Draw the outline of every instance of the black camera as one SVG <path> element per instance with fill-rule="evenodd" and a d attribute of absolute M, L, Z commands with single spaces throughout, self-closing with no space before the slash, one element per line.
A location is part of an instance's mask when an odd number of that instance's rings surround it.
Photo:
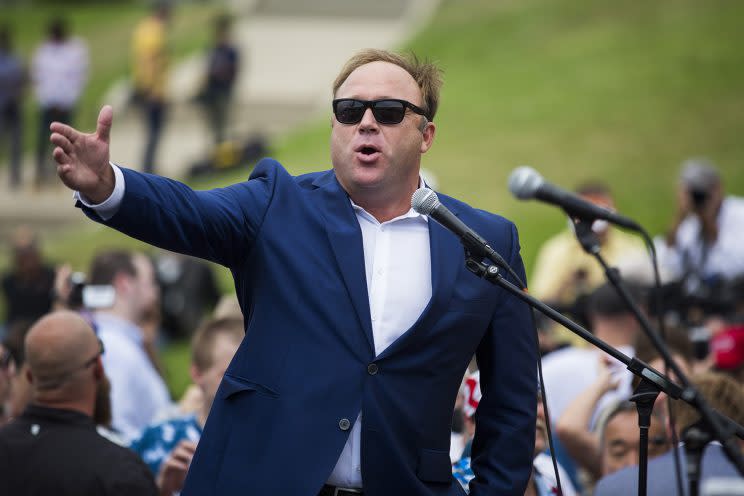
<path fill-rule="evenodd" d="M 73 272 L 69 277 L 70 291 L 67 303 L 68 307 L 75 309 L 83 307 L 83 288 L 85 287 L 86 279 L 86 275 L 81 272 Z"/>
<path fill-rule="evenodd" d="M 70 308 L 77 309 L 84 307 L 90 309 L 108 308 L 114 304 L 115 296 L 115 291 L 112 285 L 91 285 L 86 283 L 86 274 L 79 272 L 75 272 L 70 275 L 69 281 L 71 289 L 67 304 Z"/>
<path fill-rule="evenodd" d="M 707 201 L 709 195 L 706 190 L 696 189 L 690 189 L 690 197 L 693 205 L 695 209 L 699 209 L 703 207 Z"/>

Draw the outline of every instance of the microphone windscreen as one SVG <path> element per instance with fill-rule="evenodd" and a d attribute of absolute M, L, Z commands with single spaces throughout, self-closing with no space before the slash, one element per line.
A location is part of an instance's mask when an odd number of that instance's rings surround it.
<path fill-rule="evenodd" d="M 509 178 L 508 185 L 510 192 L 519 199 L 529 199 L 534 198 L 537 191 L 543 182 L 543 179 L 539 173 L 529 166 L 522 166 L 515 169 L 511 174 Z"/>
<path fill-rule="evenodd" d="M 413 210 L 422 215 L 430 215 L 439 204 L 438 196 L 434 191 L 428 188 L 418 188 L 412 196 L 411 203 Z"/>

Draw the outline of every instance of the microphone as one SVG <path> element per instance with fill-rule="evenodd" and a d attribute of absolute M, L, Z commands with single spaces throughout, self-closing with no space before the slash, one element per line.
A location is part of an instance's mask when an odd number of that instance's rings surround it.
<path fill-rule="evenodd" d="M 459 237 L 463 245 L 474 254 L 490 260 L 506 269 L 519 280 L 507 262 L 494 249 L 489 246 L 488 242 L 464 223 L 439 201 L 437 194 L 433 190 L 426 188 L 418 188 L 412 196 L 411 204 L 414 211 L 432 218 Z"/>
<path fill-rule="evenodd" d="M 574 194 L 547 182 L 539 173 L 529 166 L 522 166 L 515 169 L 509 177 L 509 190 L 517 198 L 521 200 L 536 199 L 561 207 L 570 217 L 576 217 L 586 220 L 603 219 L 619 226 L 638 231 L 642 231 L 641 227 L 634 221 L 605 208 L 594 204 Z"/>

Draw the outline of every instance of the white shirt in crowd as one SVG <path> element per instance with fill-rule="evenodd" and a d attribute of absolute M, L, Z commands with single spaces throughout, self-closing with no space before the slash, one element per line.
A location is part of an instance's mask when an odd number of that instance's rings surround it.
<path fill-rule="evenodd" d="M 170 410 L 172 404 L 169 392 L 162 378 L 154 367 L 143 346 L 142 330 L 132 323 L 110 314 L 99 312 L 94 317 L 99 337 L 103 342 L 105 351 L 102 357 L 105 372 L 111 384 L 112 427 L 121 434 L 126 441 L 130 441 L 140 435 L 141 431 L 160 415 Z"/>
<path fill-rule="evenodd" d="M 659 254 L 660 262 L 671 274 L 674 280 L 684 276 L 687 271 L 691 269 L 703 278 L 708 278 L 716 275 L 726 279 L 731 279 L 737 276 L 744 275 L 744 245 L 739 237 L 744 226 L 744 198 L 728 196 L 723 200 L 718 217 L 718 237 L 714 244 L 707 247 L 707 253 L 703 261 L 704 246 L 701 234 L 701 224 L 697 216 L 691 215 L 684 219 L 678 228 L 675 247 L 663 247 Z"/>
<path fill-rule="evenodd" d="M 546 396 L 551 425 L 555 425 L 558 420 L 570 403 L 581 393 L 597 380 L 599 376 L 600 359 L 605 353 L 598 349 L 569 347 L 551 353 L 544 357 L 542 364 Z M 632 380 L 633 376 L 622 363 L 607 355 L 612 372 L 619 380 L 617 388 L 609 391 L 602 396 L 595 409 L 592 418 L 592 426 L 599 412 L 609 404 L 618 400 L 628 399 L 632 393 Z M 634 349 L 629 346 L 621 346 L 617 349 L 629 357 L 634 357 Z"/>
<path fill-rule="evenodd" d="M 31 68 L 31 75 L 37 100 L 42 107 L 50 107 L 54 106 L 69 109 L 73 108 L 80 97 L 88 78 L 89 60 L 87 45 L 80 38 L 69 38 L 61 42 L 45 41 L 36 51 L 33 57 Z"/>

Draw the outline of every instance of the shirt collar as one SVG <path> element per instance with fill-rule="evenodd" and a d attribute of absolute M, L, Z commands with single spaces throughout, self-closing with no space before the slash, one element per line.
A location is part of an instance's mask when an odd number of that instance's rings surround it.
<path fill-rule="evenodd" d="M 399 216 L 384 222 L 379 223 L 376 218 L 362 207 L 358 205 L 349 197 L 350 204 L 358 216 L 360 216 L 376 224 L 384 225 L 411 218 L 420 218 L 423 223 L 428 223 L 428 217 L 417 212 L 411 208 L 405 213 Z M 427 186 L 422 176 L 419 176 L 419 188 Z"/>

